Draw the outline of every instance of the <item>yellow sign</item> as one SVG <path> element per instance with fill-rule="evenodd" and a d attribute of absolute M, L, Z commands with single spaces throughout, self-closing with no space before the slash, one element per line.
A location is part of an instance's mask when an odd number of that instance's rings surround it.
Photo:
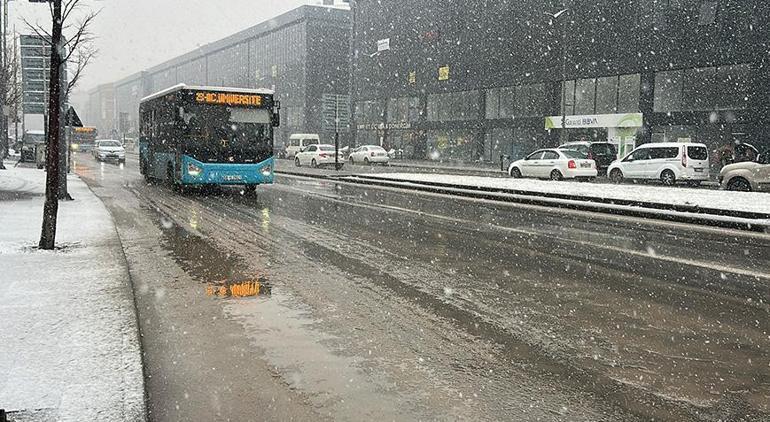
<path fill-rule="evenodd" d="M 438 80 L 442 81 L 449 80 L 450 78 L 450 68 L 447 64 L 447 66 L 443 66 L 438 69 Z"/>
<path fill-rule="evenodd" d="M 258 95 L 244 94 L 230 93 L 198 92 L 195 97 L 196 102 L 208 104 L 229 105 L 233 106 L 237 105 L 248 106 L 262 106 L 262 96 Z"/>
<path fill-rule="evenodd" d="M 93 127 L 75 127 L 74 130 L 77 133 L 91 133 L 95 131 L 97 129 Z"/>
<path fill-rule="evenodd" d="M 416 82 L 416 72 L 414 71 L 410 71 L 408 75 L 408 82 L 411 84 L 415 84 Z"/>

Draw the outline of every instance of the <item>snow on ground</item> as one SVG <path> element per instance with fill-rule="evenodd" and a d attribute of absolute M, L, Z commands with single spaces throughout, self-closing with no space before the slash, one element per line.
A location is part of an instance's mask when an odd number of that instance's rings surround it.
<path fill-rule="evenodd" d="M 375 175 L 369 173 L 365 176 L 412 182 L 431 182 L 446 183 L 470 188 L 477 187 L 504 189 L 513 189 L 541 193 L 553 193 L 610 199 L 629 200 L 661 204 L 686 205 L 728 210 L 752 212 L 770 214 L 770 194 L 753 192 L 737 192 L 696 188 L 674 187 L 631 184 L 609 184 L 583 183 L 572 181 L 548 181 L 533 179 L 496 178 L 491 177 L 411 173 L 383 173 Z"/>
<path fill-rule="evenodd" d="M 67 246 L 61 251 L 39 251 L 34 248 L 40 234 L 45 172 L 30 168 L 15 168 L 7 165 L 8 170 L 0 170 L 0 193 L 16 190 L 25 192 L 19 199 L 0 199 L 0 333 L 0 407 L 10 411 L 11 419 L 73 421 L 142 421 L 145 416 L 144 390 L 140 347 L 132 293 L 126 265 L 112 219 L 104 206 L 81 180 L 69 177 L 70 192 L 76 201 L 60 203 L 57 244 Z"/>

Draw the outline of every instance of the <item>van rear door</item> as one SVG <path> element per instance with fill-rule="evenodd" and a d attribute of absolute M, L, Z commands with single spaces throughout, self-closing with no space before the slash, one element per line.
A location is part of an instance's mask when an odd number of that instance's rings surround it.
<path fill-rule="evenodd" d="M 686 151 L 687 157 L 685 170 L 691 175 L 709 177 L 709 157 L 708 150 L 705 146 L 699 145 L 686 145 Z"/>

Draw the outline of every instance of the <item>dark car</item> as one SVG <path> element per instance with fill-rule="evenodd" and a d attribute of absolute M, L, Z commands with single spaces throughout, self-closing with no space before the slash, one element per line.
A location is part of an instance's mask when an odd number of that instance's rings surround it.
<path fill-rule="evenodd" d="M 606 175 L 607 169 L 612 162 L 617 159 L 617 152 L 615 146 L 608 142 L 576 141 L 578 142 L 570 142 L 557 147 L 561 150 L 574 150 L 586 155 L 587 158 L 595 161 L 597 170 L 600 175 Z"/>

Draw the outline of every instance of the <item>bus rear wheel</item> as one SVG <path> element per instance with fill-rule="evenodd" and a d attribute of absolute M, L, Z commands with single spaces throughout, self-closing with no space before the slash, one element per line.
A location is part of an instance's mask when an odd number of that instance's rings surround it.
<path fill-rule="evenodd" d="M 256 196 L 257 185 L 254 184 L 244 185 L 244 195 L 252 196 Z"/>

